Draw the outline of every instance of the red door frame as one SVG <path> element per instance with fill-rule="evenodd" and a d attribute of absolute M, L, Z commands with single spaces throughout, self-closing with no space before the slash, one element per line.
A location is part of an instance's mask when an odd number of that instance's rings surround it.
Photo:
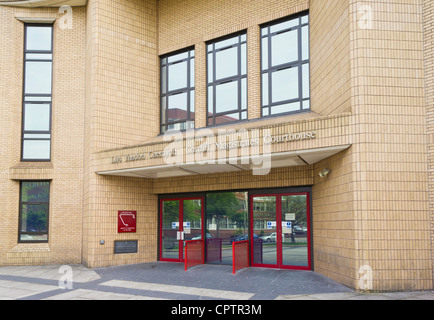
<path fill-rule="evenodd" d="M 204 216 L 204 199 L 203 195 L 198 197 L 184 198 L 174 198 L 160 199 L 159 214 L 159 257 L 159 261 L 174 262 L 180 262 L 180 263 L 184 262 L 184 253 L 183 255 L 184 247 L 184 240 L 179 240 L 179 258 L 177 259 L 162 258 L 163 252 L 163 243 L 162 239 L 163 227 L 163 202 L 168 201 L 179 201 L 179 230 L 177 231 L 184 232 L 184 226 L 183 211 L 184 207 L 183 204 L 185 200 L 201 200 L 201 236 L 204 240 L 204 229 L 205 225 Z"/>
<path fill-rule="evenodd" d="M 301 192 L 299 193 L 285 193 L 263 194 L 258 194 L 250 195 L 250 210 L 249 214 L 250 220 L 250 232 L 249 236 L 250 246 L 250 255 L 253 261 L 254 246 L 253 245 L 254 236 L 253 205 L 253 198 L 262 197 L 276 197 L 276 236 L 277 264 L 258 264 L 252 263 L 251 265 L 254 267 L 260 267 L 273 268 L 295 270 L 311 270 L 311 233 L 310 212 L 311 214 L 310 205 L 310 192 Z M 282 218 L 281 211 L 282 210 L 281 199 L 284 196 L 292 196 L 295 195 L 306 195 L 307 217 L 307 226 L 308 266 L 284 266 L 282 263 L 282 227 L 281 222 Z"/>

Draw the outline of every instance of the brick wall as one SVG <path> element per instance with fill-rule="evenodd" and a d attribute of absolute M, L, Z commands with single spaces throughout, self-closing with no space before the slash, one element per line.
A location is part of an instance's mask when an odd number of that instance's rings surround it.
<path fill-rule="evenodd" d="M 60 14 L 56 8 L 42 8 L 36 9 L 0 7 L 0 31 L 2 44 L 0 48 L 0 65 L 2 71 L 0 77 L 0 128 L 2 128 L 2 141 L 0 148 L 1 159 L 0 164 L 0 200 L 3 210 L 3 222 L 0 226 L 0 264 L 42 264 L 81 263 L 81 244 L 82 234 L 81 223 L 83 200 L 83 180 L 84 96 L 85 8 L 73 8 L 73 29 L 63 29 L 59 27 Z M 52 125 L 52 163 L 20 163 L 21 139 L 24 32 L 24 24 L 16 18 L 46 18 L 57 19 L 54 25 L 54 55 Z M 49 223 L 50 227 L 48 244 L 18 244 L 19 196 L 19 180 L 51 180 L 50 195 Z"/>
<path fill-rule="evenodd" d="M 85 187 L 83 230 L 83 262 L 91 267 L 155 261 L 157 246 L 157 233 L 156 196 L 149 194 L 150 182 L 146 180 L 119 178 L 98 177 L 95 173 L 94 153 L 107 149 L 137 144 L 159 134 L 157 32 L 156 28 L 157 8 L 156 1 L 126 0 L 121 1 L 103 0 L 89 0 L 87 7 L 87 38 L 86 65 L 88 71 L 86 75 L 86 98 Z M 137 210 L 139 224 L 137 235 L 117 235 L 117 210 Z M 114 240 L 127 240 L 132 238 L 139 241 L 139 254 L 130 255 L 113 255 Z M 100 246 L 100 240 L 104 240 L 105 244 Z"/>
<path fill-rule="evenodd" d="M 425 78 L 426 106 L 427 139 L 428 149 L 427 147 L 428 159 L 428 172 L 429 194 L 429 205 L 431 224 L 431 235 L 432 265 L 434 265 L 434 212 L 433 208 L 434 192 L 433 194 L 434 186 L 434 174 L 433 170 L 434 156 L 434 27 L 433 23 L 434 17 L 434 1 L 430 0 L 424 0 L 423 3 L 424 52 Z M 434 268 L 433 270 L 433 279 L 434 277 Z"/>
<path fill-rule="evenodd" d="M 354 229 L 356 236 L 356 279 L 360 277 L 357 269 L 365 264 L 373 268 L 373 290 L 416 290 L 432 288 L 432 265 L 428 203 L 425 110 L 423 48 L 422 1 L 405 1 L 391 0 L 382 2 L 374 1 L 350 1 L 349 11 L 350 15 L 351 82 L 351 111 L 354 117 L 353 138 L 353 187 Z"/>

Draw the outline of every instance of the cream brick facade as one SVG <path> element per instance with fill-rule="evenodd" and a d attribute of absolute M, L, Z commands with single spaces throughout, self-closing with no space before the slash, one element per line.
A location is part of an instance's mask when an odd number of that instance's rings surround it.
<path fill-rule="evenodd" d="M 63 15 L 58 8 L 35 8 L 0 6 L 0 67 L 0 125 L 3 137 L 0 147 L 0 200 L 4 209 L 4 219 L 0 227 L 0 265 L 22 265 L 83 263 L 90 267 L 99 267 L 157 261 L 158 257 L 158 195 L 226 190 L 299 187 L 312 186 L 312 252 L 313 270 L 353 288 L 362 289 L 360 267 L 369 266 L 373 271 L 373 291 L 433 289 L 434 233 L 432 200 L 434 187 L 431 169 L 433 134 L 432 94 L 433 66 L 432 25 L 434 1 L 306 0 L 236 1 L 158 0 L 88 0 L 86 5 L 72 6 L 72 29 L 61 28 L 59 24 Z M 116 163 L 112 157 L 162 151 L 170 144 L 160 135 L 160 81 L 159 56 L 188 47 L 195 47 L 195 129 L 205 128 L 207 119 L 206 96 L 206 41 L 247 29 L 248 73 L 248 121 L 223 127 L 227 129 L 256 129 L 261 139 L 269 131 L 272 135 L 313 131 L 317 132 L 317 139 L 272 145 L 272 154 L 340 148 L 340 152 L 308 165 L 272 169 L 267 176 L 255 176 L 249 171 L 195 175 L 186 177 L 136 178 L 131 171 L 166 165 L 162 158 Z M 310 14 L 310 60 L 311 108 L 310 112 L 261 120 L 260 24 L 308 10 Z M 52 161 L 47 163 L 20 163 L 22 103 L 24 19 L 54 19 L 54 61 Z M 41 244 L 17 243 L 19 211 L 19 180 L 51 180 L 49 242 Z M 133 234 L 117 234 L 117 210 L 137 210 L 137 232 Z M 113 245 L 115 240 L 138 240 L 138 253 L 115 255 Z M 325 168 L 333 171 L 327 179 L 320 179 L 319 172 Z M 188 143 L 184 138 L 178 150 L 185 151 Z"/>

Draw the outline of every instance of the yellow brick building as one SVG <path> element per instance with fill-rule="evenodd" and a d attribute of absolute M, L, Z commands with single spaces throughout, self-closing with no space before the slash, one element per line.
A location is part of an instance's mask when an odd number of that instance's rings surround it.
<path fill-rule="evenodd" d="M 352 288 L 363 290 L 433 290 L 434 197 L 433 156 L 434 53 L 433 38 L 434 1 L 308 0 L 245 0 L 235 1 L 175 0 L 52 0 L 16 1 L 0 0 L 0 126 L 2 133 L 0 172 L 0 202 L 4 211 L 0 231 L 0 265 L 83 264 L 96 267 L 163 261 L 185 262 L 185 241 L 202 241 L 205 263 L 232 263 L 232 243 L 246 240 L 250 265 L 286 269 L 313 270 Z M 134 229 L 127 230 L 126 218 L 133 217 Z"/>

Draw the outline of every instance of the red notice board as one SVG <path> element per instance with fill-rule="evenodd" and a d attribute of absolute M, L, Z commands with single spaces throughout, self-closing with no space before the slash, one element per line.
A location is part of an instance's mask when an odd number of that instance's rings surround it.
<path fill-rule="evenodd" d="M 118 233 L 135 233 L 136 231 L 136 220 L 137 212 L 135 211 L 118 211 Z"/>

